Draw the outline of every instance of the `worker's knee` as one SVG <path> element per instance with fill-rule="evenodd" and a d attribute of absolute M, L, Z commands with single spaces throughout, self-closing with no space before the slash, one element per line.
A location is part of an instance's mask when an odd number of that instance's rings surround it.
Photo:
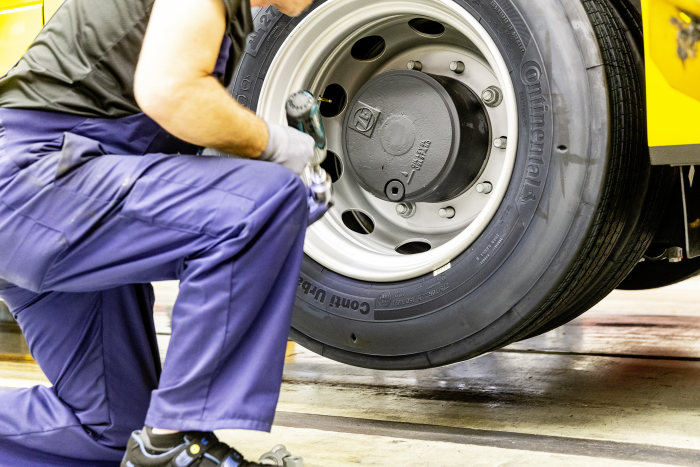
<path fill-rule="evenodd" d="M 244 165 L 225 178 L 221 178 L 217 189 L 226 191 L 230 201 L 224 203 L 213 200 L 209 203 L 204 203 L 199 199 L 190 204 L 191 209 L 205 212 L 213 206 L 218 210 L 217 214 L 208 216 L 210 222 L 206 223 L 205 233 L 217 242 L 221 239 L 237 238 L 244 234 L 252 234 L 259 229 L 271 228 L 273 224 L 284 224 L 288 234 L 293 234 L 306 228 L 308 214 L 307 197 L 307 188 L 297 174 L 279 165 L 266 162 L 250 161 L 236 162 Z M 204 215 L 199 215 L 200 222 Z"/>
<path fill-rule="evenodd" d="M 304 185 L 299 175 L 280 165 L 276 164 L 265 164 L 265 174 L 262 178 L 266 179 L 268 186 L 277 190 L 282 189 L 292 191 L 303 191 Z"/>
<path fill-rule="evenodd" d="M 126 443 L 131 432 L 143 426 L 150 400 L 150 392 L 143 390 L 129 392 L 125 391 L 114 382 L 110 386 L 98 383 L 94 389 L 89 391 L 81 391 L 74 389 L 69 393 L 65 388 L 58 391 L 58 395 L 63 399 L 83 428 L 92 438 L 102 445 L 115 448 L 122 448 Z M 86 373 L 81 379 L 90 378 Z"/>
<path fill-rule="evenodd" d="M 299 176 L 293 172 L 281 166 L 274 164 L 265 164 L 269 166 L 263 179 L 266 186 L 266 192 L 263 196 L 261 206 L 266 201 L 272 199 L 276 199 L 280 201 L 284 208 L 292 208 L 283 210 L 292 212 L 297 211 L 305 211 L 307 195 L 307 188 Z"/>
<path fill-rule="evenodd" d="M 146 415 L 145 411 L 126 413 L 128 411 L 123 410 L 117 414 L 116 420 L 112 419 L 106 419 L 100 422 L 93 420 L 89 421 L 85 420 L 81 420 L 83 428 L 88 434 L 100 444 L 112 448 L 122 449 L 126 444 L 130 435 L 133 431 L 142 427 L 144 423 Z M 80 421 L 79 414 L 76 415 Z"/>
<path fill-rule="evenodd" d="M 290 222 L 298 226 L 298 230 L 303 230 L 307 228 L 308 208 L 308 189 L 299 176 L 294 173 L 286 185 L 288 193 L 288 202 L 290 206 L 290 213 L 289 211 Z"/>

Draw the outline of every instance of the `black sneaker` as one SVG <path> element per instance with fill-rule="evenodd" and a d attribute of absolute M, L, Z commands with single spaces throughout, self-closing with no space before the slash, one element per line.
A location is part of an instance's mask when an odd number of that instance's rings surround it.
<path fill-rule="evenodd" d="M 154 448 L 151 444 L 148 436 L 143 431 L 139 430 L 132 433 L 127 445 L 125 456 L 121 463 L 121 467 L 251 467 L 264 466 L 262 464 L 246 461 L 239 452 L 218 440 L 214 434 L 209 432 L 182 432 L 182 443 L 170 449 L 165 451 Z"/>

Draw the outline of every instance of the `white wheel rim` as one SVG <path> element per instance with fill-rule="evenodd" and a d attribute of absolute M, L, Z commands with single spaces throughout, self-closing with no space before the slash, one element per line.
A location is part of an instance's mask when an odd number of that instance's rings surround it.
<path fill-rule="evenodd" d="M 270 66 L 259 97 L 258 114 L 270 122 L 285 123 L 284 104 L 288 96 L 300 89 L 307 89 L 319 96 L 328 84 L 342 78 L 342 72 L 358 68 L 370 74 L 365 79 L 390 69 L 405 69 L 406 57 L 420 57 L 430 73 L 449 74 L 445 63 L 452 55 L 471 62 L 470 70 L 479 70 L 464 78 L 478 95 L 489 82 L 502 90 L 503 103 L 495 109 L 487 108 L 493 131 L 493 137 L 507 136 L 507 147 L 503 149 L 492 148 L 488 163 L 480 179 L 489 181 L 494 189 L 486 196 L 473 187 L 456 199 L 445 203 L 417 203 L 417 216 L 407 219 L 397 216 L 394 204 L 376 198 L 353 184 L 351 179 L 340 180 L 336 189 L 336 204 L 326 216 L 308 229 L 304 250 L 307 255 L 324 267 L 344 276 L 366 281 L 385 282 L 404 280 L 430 273 L 437 274 L 449 268 L 450 262 L 473 244 L 492 220 L 502 202 L 510 181 L 515 160 L 518 136 L 517 103 L 508 68 L 496 45 L 474 17 L 450 0 L 413 0 L 370 2 L 363 0 L 329 0 L 310 13 L 287 37 Z M 423 39 L 419 33 L 413 48 L 391 51 L 391 38 L 402 39 L 400 24 L 415 18 L 435 20 L 448 28 L 444 36 Z M 387 53 L 361 65 L 345 63 L 347 52 L 357 40 L 383 31 L 387 33 Z M 361 235 L 350 230 L 342 221 L 342 212 L 351 208 L 365 212 L 378 227 L 376 234 Z M 398 254 L 393 247 L 398 242 L 424 241 L 433 246 L 429 251 L 412 255 Z M 338 128 L 343 116 L 342 112 L 338 117 L 324 120 L 329 133 L 329 147 L 340 153 Z M 453 219 L 441 219 L 434 214 L 443 206 L 456 204 L 458 215 Z M 356 91 L 364 82 L 360 77 L 347 85 Z M 456 45 L 457 37 L 465 39 L 463 49 Z"/>

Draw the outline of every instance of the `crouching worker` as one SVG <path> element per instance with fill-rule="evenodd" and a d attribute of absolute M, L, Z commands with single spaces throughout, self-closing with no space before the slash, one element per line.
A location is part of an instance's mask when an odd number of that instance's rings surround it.
<path fill-rule="evenodd" d="M 267 123 L 229 97 L 225 87 L 252 27 L 251 6 L 276 5 L 284 14 L 299 15 L 311 0 L 66 0 L 18 63 L 0 82 L 0 297 L 9 305 L 35 357 L 53 386 L 0 391 L 0 466 L 162 466 L 253 465 L 211 434 L 216 429 L 270 430 L 280 388 L 284 356 L 308 215 L 307 190 L 298 175 L 313 156 L 313 138 L 287 127 Z M 152 318 L 153 294 L 150 281 L 180 280 L 179 294 L 173 311 L 172 336 L 166 361 L 161 371 Z M 243 157 L 225 158 L 196 156 L 203 146 Z"/>

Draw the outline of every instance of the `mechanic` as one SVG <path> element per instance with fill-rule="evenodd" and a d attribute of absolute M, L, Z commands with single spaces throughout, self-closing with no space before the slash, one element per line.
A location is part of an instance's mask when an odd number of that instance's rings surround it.
<path fill-rule="evenodd" d="M 298 175 L 313 156 L 313 138 L 283 125 L 268 124 L 237 103 L 226 91 L 252 25 L 251 7 L 274 5 L 287 15 L 299 15 L 312 1 L 305 0 L 66 0 L 15 67 L 0 80 L 0 293 L 20 325 L 35 359 L 54 386 L 0 391 L 0 466 L 89 465 L 157 466 L 164 465 L 251 465 L 238 452 L 217 440 L 211 432 L 218 429 L 270 430 L 279 394 L 285 350 L 309 213 L 308 192 Z M 173 310 L 171 342 L 162 371 L 154 332 L 152 280 L 180 280 L 179 294 Z M 209 157 L 198 155 L 204 146 L 243 157 Z"/>

